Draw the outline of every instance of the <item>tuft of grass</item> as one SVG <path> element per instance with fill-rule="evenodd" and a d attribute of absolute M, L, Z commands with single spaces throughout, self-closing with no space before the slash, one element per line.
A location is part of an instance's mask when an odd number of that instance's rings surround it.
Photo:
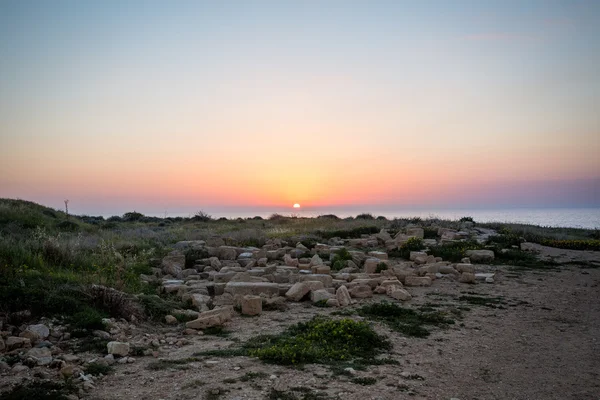
<path fill-rule="evenodd" d="M 247 382 L 256 379 L 261 379 L 265 378 L 269 375 L 263 372 L 248 372 L 241 377 L 238 379 L 242 382 Z"/>
<path fill-rule="evenodd" d="M 98 363 L 94 362 L 96 363 L 91 363 L 86 365 L 84 370 L 86 374 L 90 374 L 96 376 L 102 374 L 102 375 L 106 375 L 112 372 L 113 371 L 113 367 L 109 365 Z"/>
<path fill-rule="evenodd" d="M 138 296 L 138 299 L 142 306 L 143 306 L 146 313 L 150 318 L 156 321 L 163 321 L 165 316 L 170 314 L 175 309 L 179 309 L 184 308 L 181 302 L 161 297 L 157 295 L 142 294 Z"/>
<path fill-rule="evenodd" d="M 356 377 L 351 380 L 351 382 L 357 384 L 365 386 L 374 384 L 378 381 L 375 378 L 371 377 Z"/>
<path fill-rule="evenodd" d="M 383 302 L 379 303 L 374 303 L 366 305 L 358 309 L 358 314 L 364 317 L 381 321 L 385 323 L 392 329 L 408 336 L 419 337 L 421 338 L 429 336 L 430 332 L 425 326 L 444 326 L 454 324 L 454 320 L 447 317 L 446 313 L 440 311 L 430 312 L 421 312 L 411 309 L 401 307 L 393 303 Z"/>
<path fill-rule="evenodd" d="M 413 237 L 407 240 L 407 242 L 403 244 L 396 250 L 389 252 L 389 255 L 393 257 L 398 257 L 408 259 L 411 251 L 421 251 L 424 247 L 423 240 L 419 238 Z"/>
<path fill-rule="evenodd" d="M 468 303 L 472 305 L 484 306 L 492 308 L 503 308 L 502 305 L 506 304 L 505 300 L 501 297 L 488 297 L 473 295 L 463 295 L 458 298 L 459 301 L 463 301 Z"/>

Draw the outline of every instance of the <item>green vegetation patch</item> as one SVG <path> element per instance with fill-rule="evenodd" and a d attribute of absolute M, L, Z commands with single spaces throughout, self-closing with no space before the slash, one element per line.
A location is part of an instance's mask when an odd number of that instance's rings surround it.
<path fill-rule="evenodd" d="M 177 359 L 160 359 L 157 361 L 149 363 L 146 368 L 149 370 L 163 370 L 171 368 L 178 369 L 186 369 L 189 367 L 186 365 L 192 362 L 199 361 L 199 359 L 194 357 L 187 357 L 189 358 Z"/>
<path fill-rule="evenodd" d="M 363 226 L 345 230 L 340 230 L 322 231 L 316 232 L 317 234 L 325 239 L 329 239 L 334 237 L 338 237 L 343 239 L 356 238 L 360 238 L 364 234 L 368 235 L 377 233 L 381 230 L 376 226 Z"/>
<path fill-rule="evenodd" d="M 373 363 L 376 356 L 383 351 L 391 348 L 391 343 L 375 332 L 369 324 L 348 319 L 335 320 L 322 317 L 316 317 L 307 322 L 295 324 L 279 335 L 261 335 L 253 338 L 243 344 L 241 348 L 207 351 L 198 353 L 194 355 L 213 356 L 236 356 L 243 355 L 256 357 L 266 362 L 284 365 L 299 365 L 309 363 L 330 364 L 340 362 Z"/>
<path fill-rule="evenodd" d="M 269 400 L 327 400 L 333 398 L 322 392 L 316 392 L 309 388 L 299 387 L 295 387 L 285 392 L 276 391 L 275 389 L 271 389 L 266 399 Z"/>
<path fill-rule="evenodd" d="M 378 380 L 372 377 L 358 377 L 352 379 L 351 382 L 356 384 L 366 386 L 375 384 L 377 381 Z"/>
<path fill-rule="evenodd" d="M 408 259 L 411 251 L 420 251 L 425 247 L 422 239 L 414 237 L 409 239 L 396 250 L 389 252 L 389 255 L 393 257 L 398 257 Z"/>
<path fill-rule="evenodd" d="M 460 301 L 466 302 L 472 305 L 484 306 L 492 308 L 504 308 L 503 305 L 506 304 L 505 300 L 501 297 L 492 297 L 473 295 L 463 295 L 458 298 L 459 302 Z"/>
<path fill-rule="evenodd" d="M 28 381 L 17 386 L 10 391 L 0 394 L 0 400 L 69 400 L 69 395 L 77 391 L 76 387 L 70 383 L 66 383 L 36 380 L 34 381 Z"/>
<path fill-rule="evenodd" d="M 538 242 L 545 246 L 553 247 L 557 248 L 575 250 L 585 250 L 600 251 L 600 240 L 593 239 L 583 240 L 565 240 L 547 239 L 543 239 Z"/>
<path fill-rule="evenodd" d="M 335 271 L 338 271 L 346 267 L 346 262 L 350 260 L 352 260 L 352 256 L 348 251 L 347 249 L 343 248 L 341 248 L 335 252 L 335 254 L 332 260 L 331 261 L 331 269 Z"/>
<path fill-rule="evenodd" d="M 424 338 L 430 335 L 430 331 L 425 326 L 446 326 L 454 323 L 454 320 L 448 318 L 447 313 L 442 311 L 426 312 L 421 312 L 411 309 L 401 307 L 393 303 L 382 302 L 380 303 L 374 303 L 366 305 L 358 309 L 358 314 L 364 317 L 381 321 L 388 325 L 393 330 L 409 336 Z"/>
<path fill-rule="evenodd" d="M 86 374 L 90 374 L 96 376 L 102 374 L 102 375 L 106 375 L 112 372 L 113 371 L 113 367 L 109 365 L 95 362 L 93 363 L 87 364 L 84 369 L 84 370 Z"/>

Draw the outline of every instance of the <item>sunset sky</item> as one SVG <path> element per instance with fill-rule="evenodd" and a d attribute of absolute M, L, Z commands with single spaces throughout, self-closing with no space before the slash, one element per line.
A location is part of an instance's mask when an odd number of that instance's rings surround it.
<path fill-rule="evenodd" d="M 304 208 L 367 207 L 600 206 L 600 1 L 315 1 L 0 1 L 0 197 L 23 198 L 61 209 L 66 198 L 75 213 L 122 213 L 133 209 L 152 214 L 163 210 L 285 208 L 299 202 Z"/>

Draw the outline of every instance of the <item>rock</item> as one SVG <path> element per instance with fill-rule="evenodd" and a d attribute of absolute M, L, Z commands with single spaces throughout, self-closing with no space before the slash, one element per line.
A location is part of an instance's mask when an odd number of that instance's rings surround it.
<path fill-rule="evenodd" d="M 339 303 L 337 299 L 335 298 L 331 298 L 326 301 L 326 306 L 329 307 L 339 307 Z"/>
<path fill-rule="evenodd" d="M 464 272 L 460 275 L 459 280 L 459 282 L 464 283 L 475 283 L 475 279 L 476 280 L 474 273 Z"/>
<path fill-rule="evenodd" d="M 231 246 L 219 246 L 217 250 L 217 255 L 220 260 L 236 260 L 237 256 L 237 251 L 235 247 Z"/>
<path fill-rule="evenodd" d="M 263 282 L 228 282 L 225 286 L 225 293 L 229 293 L 233 296 L 242 295 L 258 295 L 262 294 L 266 295 L 270 297 L 279 295 L 279 286 L 277 283 Z"/>
<path fill-rule="evenodd" d="M 405 285 L 408 286 L 431 286 L 432 282 L 431 278 L 427 276 L 422 277 L 412 276 L 406 276 L 405 279 Z"/>
<path fill-rule="evenodd" d="M 199 317 L 195 320 L 187 322 L 186 325 L 187 328 L 196 329 L 205 329 L 209 327 L 215 326 L 219 326 L 232 319 L 233 313 L 233 307 L 229 306 L 222 306 L 224 307 L 219 307 L 212 310 L 200 313 Z"/>
<path fill-rule="evenodd" d="M 475 268 L 472 264 L 468 263 L 458 263 L 460 264 L 456 264 L 455 268 L 458 272 L 462 273 L 464 272 L 473 273 L 475 272 Z"/>
<path fill-rule="evenodd" d="M 42 339 L 46 339 L 50 335 L 50 331 L 48 327 L 46 325 L 42 324 L 37 324 L 33 325 L 28 325 L 27 330 L 35 333 Z"/>
<path fill-rule="evenodd" d="M 0 335 L 0 353 L 5 351 L 4 350 L 6 349 L 6 345 L 2 337 Z"/>
<path fill-rule="evenodd" d="M 424 229 L 419 227 L 407 227 L 406 230 L 406 234 L 409 236 L 415 237 L 417 238 L 424 239 Z"/>
<path fill-rule="evenodd" d="M 20 348 L 30 348 L 31 346 L 31 342 L 29 338 L 11 336 L 6 339 L 5 344 L 6 350 L 9 351 Z"/>
<path fill-rule="evenodd" d="M 336 291 L 336 298 L 340 307 L 344 307 L 350 305 L 352 302 L 351 296 L 346 286 L 341 285 Z"/>
<path fill-rule="evenodd" d="M 115 359 L 113 354 L 109 354 L 105 356 L 104 359 L 107 365 L 111 365 L 115 363 Z"/>
<path fill-rule="evenodd" d="M 370 274 L 376 273 L 377 267 L 381 261 L 380 259 L 376 258 L 368 258 L 367 260 L 366 258 L 364 265 L 364 269 L 365 273 Z"/>
<path fill-rule="evenodd" d="M 439 266 L 438 271 L 439 273 L 444 274 L 456 274 L 458 271 L 453 267 L 449 265 L 442 265 L 444 266 Z"/>
<path fill-rule="evenodd" d="M 185 267 L 185 255 L 181 252 L 177 251 L 173 251 L 162 259 L 161 266 L 163 273 L 170 275 L 176 278 L 182 278 L 182 272 Z"/>
<path fill-rule="evenodd" d="M 75 370 L 73 365 L 67 364 L 65 364 L 60 370 L 60 375 L 65 379 L 69 378 L 73 376 Z"/>
<path fill-rule="evenodd" d="M 129 343 L 123 342 L 112 341 L 107 344 L 107 349 L 109 354 L 111 354 L 121 356 L 125 356 L 129 353 L 130 347 Z"/>
<path fill-rule="evenodd" d="M 331 275 L 323 274 L 308 274 L 304 275 L 300 275 L 297 280 L 301 282 L 312 281 L 319 281 L 323 283 L 324 287 L 331 287 L 333 284 L 333 279 Z"/>
<path fill-rule="evenodd" d="M 376 258 L 380 260 L 388 260 L 388 254 L 384 252 L 380 251 L 371 251 L 367 254 L 371 257 Z"/>
<path fill-rule="evenodd" d="M 489 262 L 493 260 L 494 258 L 494 252 L 491 250 L 467 250 L 466 254 L 470 259 L 473 262 Z"/>
<path fill-rule="evenodd" d="M 262 314 L 262 298 L 259 296 L 247 295 L 242 298 L 241 309 L 242 314 L 251 316 L 258 315 Z"/>
<path fill-rule="evenodd" d="M 13 366 L 11 371 L 14 373 L 18 373 L 22 372 L 29 371 L 29 367 L 25 365 L 18 363 Z"/>
<path fill-rule="evenodd" d="M 366 285 L 358 285 L 349 290 L 351 297 L 356 298 L 369 298 L 373 296 L 372 290 L 371 290 L 370 286 Z"/>
<path fill-rule="evenodd" d="M 386 288 L 386 294 L 391 297 L 397 300 L 403 301 L 407 301 L 411 299 L 412 297 L 409 292 L 399 286 L 391 285 Z"/>
<path fill-rule="evenodd" d="M 92 333 L 93 336 L 103 339 L 107 340 L 111 338 L 111 336 L 108 332 L 100 330 L 94 330 Z"/>
<path fill-rule="evenodd" d="M 323 274 L 323 275 L 332 273 L 331 272 L 331 268 L 329 266 L 324 265 L 320 265 L 311 267 L 312 274 Z"/>
<path fill-rule="evenodd" d="M 296 258 L 292 258 L 289 254 L 285 254 L 283 258 L 284 264 L 287 266 L 298 267 L 299 263 L 299 260 Z"/>
<path fill-rule="evenodd" d="M 474 275 L 476 280 L 481 281 L 485 281 L 489 278 L 493 279 L 495 277 L 495 273 L 475 273 Z"/>
<path fill-rule="evenodd" d="M 305 282 L 297 282 L 286 292 L 285 296 L 288 300 L 293 301 L 300 301 L 305 295 L 309 293 L 311 289 L 310 289 L 309 285 Z"/>
<path fill-rule="evenodd" d="M 417 251 L 411 251 L 409 255 L 409 257 L 410 261 L 414 261 L 419 257 L 424 257 L 426 260 L 427 254 L 428 253 Z"/>
<path fill-rule="evenodd" d="M 334 295 L 325 289 L 318 289 L 320 290 L 311 291 L 310 294 L 310 298 L 313 303 L 316 303 L 322 301 L 326 301 L 335 297 Z"/>
<path fill-rule="evenodd" d="M 311 259 L 309 266 L 317 266 L 325 264 L 323 262 L 323 261 L 318 254 L 315 254 Z"/>
<path fill-rule="evenodd" d="M 33 348 L 28 351 L 27 354 L 28 357 L 33 357 L 36 361 L 37 365 L 43 366 L 44 365 L 49 365 L 52 361 L 52 357 L 51 350 L 46 347 L 41 347 L 39 348 Z"/>
<path fill-rule="evenodd" d="M 172 315 L 166 315 L 165 318 L 165 322 L 170 325 L 174 325 L 178 323 L 178 321 L 176 317 Z"/>

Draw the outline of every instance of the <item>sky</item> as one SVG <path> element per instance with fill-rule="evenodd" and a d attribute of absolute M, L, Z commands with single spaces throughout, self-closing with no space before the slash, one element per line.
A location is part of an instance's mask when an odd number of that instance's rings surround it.
<path fill-rule="evenodd" d="M 484 207 L 600 207 L 600 1 L 400 1 L 303 0 L 185 1 L 4 1 L 0 2 L 0 197 L 23 198 L 61 209 L 66 198 L 74 213 L 120 214 L 133 209 L 150 214 L 170 210 L 285 209 L 299 202 L 303 208 Z"/>

